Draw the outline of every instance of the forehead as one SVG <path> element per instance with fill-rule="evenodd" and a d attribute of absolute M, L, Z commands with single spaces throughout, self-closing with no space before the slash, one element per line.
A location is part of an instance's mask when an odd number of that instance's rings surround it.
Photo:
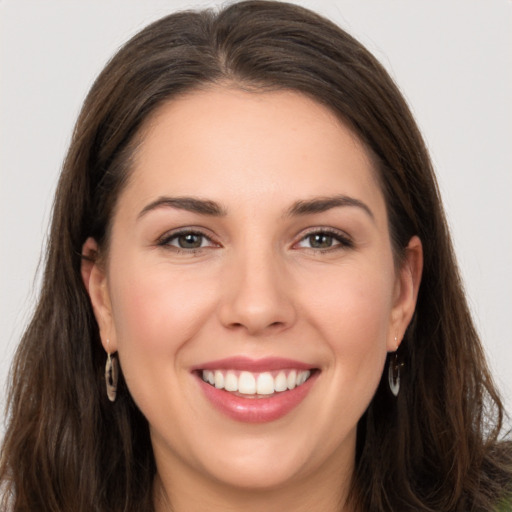
<path fill-rule="evenodd" d="M 382 203 L 383 199 L 374 167 L 365 147 L 331 110 L 306 96 L 292 91 L 248 92 L 232 88 L 213 88 L 193 92 L 167 102 L 148 121 L 142 131 L 128 188 L 142 203 L 154 199 L 155 194 L 184 195 L 200 195 L 223 203 L 230 199 L 273 199 L 280 202 L 297 200 L 295 196 L 317 196 L 341 193 Z"/>

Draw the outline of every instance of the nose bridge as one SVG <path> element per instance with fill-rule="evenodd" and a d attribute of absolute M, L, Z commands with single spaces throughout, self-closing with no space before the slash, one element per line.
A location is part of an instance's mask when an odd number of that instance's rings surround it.
<path fill-rule="evenodd" d="M 283 259 L 279 256 L 267 240 L 267 243 L 257 244 L 248 243 L 233 252 L 232 259 L 225 273 L 225 285 L 224 299 L 221 309 L 221 320 L 224 325 L 231 328 L 245 328 L 250 334 L 258 334 L 285 328 L 293 322 L 295 317 L 295 310 L 286 284 L 288 279 Z"/>

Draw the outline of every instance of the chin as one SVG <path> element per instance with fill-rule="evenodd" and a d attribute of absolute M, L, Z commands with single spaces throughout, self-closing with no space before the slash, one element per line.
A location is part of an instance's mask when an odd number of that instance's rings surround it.
<path fill-rule="evenodd" d="M 276 460 L 261 461 L 261 463 L 253 459 L 251 462 L 247 461 L 240 463 L 233 461 L 223 462 L 222 467 L 218 467 L 216 472 L 208 471 L 218 482 L 241 492 L 247 492 L 256 491 L 261 492 L 278 490 L 286 487 L 301 478 L 295 465 L 287 464 L 276 464 Z"/>

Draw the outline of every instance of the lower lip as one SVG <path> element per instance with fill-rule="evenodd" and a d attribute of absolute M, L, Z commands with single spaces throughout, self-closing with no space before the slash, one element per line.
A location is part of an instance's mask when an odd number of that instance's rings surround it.
<path fill-rule="evenodd" d="M 233 394 L 222 389 L 218 389 L 202 380 L 200 376 L 196 376 L 205 395 L 217 410 L 237 421 L 249 423 L 262 423 L 274 421 L 287 415 L 303 401 L 312 387 L 319 373 L 315 371 L 312 376 L 303 384 L 291 390 L 280 392 L 266 398 L 246 398 Z"/>

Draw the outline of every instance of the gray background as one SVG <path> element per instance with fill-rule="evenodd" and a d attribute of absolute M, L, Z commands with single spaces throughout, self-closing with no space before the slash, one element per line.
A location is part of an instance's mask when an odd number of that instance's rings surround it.
<path fill-rule="evenodd" d="M 297 2 L 325 14 L 361 40 L 377 56 L 395 78 L 409 102 L 431 150 L 470 303 L 497 381 L 510 411 L 512 404 L 512 285 L 512 58 L 512 2 L 508 0 L 441 0 L 425 2 L 420 0 L 310 1 Z M 72 1 L 0 0 L 0 386 L 0 407 L 4 404 L 5 383 L 12 355 L 37 296 L 39 259 L 47 230 L 55 183 L 78 110 L 93 80 L 107 60 L 125 40 L 149 22 L 176 9 L 215 6 L 219 2 L 104 0 Z"/>

